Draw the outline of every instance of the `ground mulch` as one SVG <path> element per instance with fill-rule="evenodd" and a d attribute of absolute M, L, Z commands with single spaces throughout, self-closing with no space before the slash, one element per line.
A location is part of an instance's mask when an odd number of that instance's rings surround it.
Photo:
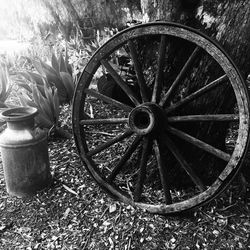
<path fill-rule="evenodd" d="M 136 249 L 217 249 L 250 249 L 250 212 L 249 208 L 250 202 L 249 193 L 242 195 L 237 180 L 219 197 L 203 207 L 191 212 L 176 216 L 153 215 L 141 210 L 116 201 L 107 195 L 97 185 L 89 175 L 79 158 L 73 139 L 51 138 L 49 142 L 49 150 L 51 170 L 53 177 L 53 183 L 49 188 L 40 192 L 33 197 L 22 199 L 11 197 L 6 193 L 2 165 L 0 169 L 0 249 L 93 249 L 122 249 L 127 250 Z M 64 110 L 63 125 L 67 130 L 67 124 L 71 114 L 68 110 Z"/>

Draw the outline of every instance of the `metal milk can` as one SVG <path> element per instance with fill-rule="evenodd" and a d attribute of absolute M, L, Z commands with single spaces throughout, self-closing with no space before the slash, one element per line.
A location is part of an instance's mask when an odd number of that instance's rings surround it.
<path fill-rule="evenodd" d="M 36 193 L 36 191 L 43 189 L 50 183 L 51 179 L 48 151 L 47 138 L 46 132 L 40 129 L 35 127 L 34 119 L 38 112 L 36 108 L 30 107 L 19 107 L 5 110 L 0 114 L 0 118 L 7 122 L 7 127 L 0 136 L 0 147 L 7 192 L 11 195 L 19 197 L 23 197 L 32 195 Z"/>

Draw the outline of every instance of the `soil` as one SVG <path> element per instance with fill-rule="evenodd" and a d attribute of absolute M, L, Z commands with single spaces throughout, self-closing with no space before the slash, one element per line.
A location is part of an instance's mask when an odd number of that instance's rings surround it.
<path fill-rule="evenodd" d="M 2 167 L 0 169 L 0 249 L 65 249 L 122 249 L 126 250 L 135 249 L 151 250 L 158 249 L 250 249 L 250 199 L 249 190 L 243 194 L 237 178 L 224 193 L 203 207 L 188 213 L 176 216 L 169 216 L 153 215 L 141 210 L 116 201 L 107 195 L 97 185 L 89 175 L 79 158 L 73 139 L 51 138 L 49 142 L 49 151 L 51 171 L 53 176 L 53 182 L 51 186 L 32 197 L 21 199 L 9 196 L 6 191 Z M 63 128 L 70 130 L 70 110 L 65 108 L 61 119 Z"/>

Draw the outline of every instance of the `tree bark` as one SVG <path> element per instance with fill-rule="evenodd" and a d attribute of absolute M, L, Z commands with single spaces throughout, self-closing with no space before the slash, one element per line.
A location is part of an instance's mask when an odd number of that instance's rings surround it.
<path fill-rule="evenodd" d="M 250 36 L 249 29 L 250 31 L 250 2 L 243 0 L 236 1 L 222 0 L 208 1 L 210 0 L 203 0 L 202 2 L 195 0 L 141 0 L 142 10 L 144 15 L 148 15 L 150 21 L 160 20 L 171 21 L 187 25 L 191 27 L 199 29 L 199 30 L 218 41 L 235 62 L 245 78 L 249 74 L 250 64 L 250 44 L 249 40 Z"/>
<path fill-rule="evenodd" d="M 204 0 L 201 2 L 198 0 L 141 0 L 141 4 L 144 17 L 150 21 L 162 20 L 180 23 L 197 29 L 201 31 L 219 42 L 219 43 L 231 57 L 234 61 L 245 79 L 249 73 L 250 65 L 250 44 L 249 40 L 250 34 L 250 1 L 240 1 L 218 0 L 214 1 Z M 235 102 L 232 95 L 227 89 L 220 88 L 208 96 L 200 98 L 203 100 L 196 103 L 194 109 L 198 110 L 202 108 L 202 103 L 211 103 L 210 108 L 207 112 L 212 113 L 221 107 L 223 107 L 220 111 L 227 113 L 234 109 Z M 207 126 L 202 128 L 198 125 L 194 126 L 189 124 L 185 124 L 181 127 L 185 132 L 185 129 L 199 131 L 195 134 L 214 145 L 217 145 L 220 149 L 224 143 L 228 129 L 228 124 Z M 200 165 L 204 162 L 210 165 L 211 169 L 220 168 L 220 162 L 212 160 L 190 149 L 190 153 L 186 156 L 192 158 L 202 159 Z M 187 92 L 195 86 L 199 84 L 199 75 L 197 75 L 188 86 Z M 200 69 L 203 73 L 209 70 L 209 66 L 204 63 Z M 181 141 L 180 141 L 180 147 L 189 147 Z M 183 109 L 183 115 L 191 111 Z M 181 44 L 174 44 L 173 47 L 177 47 Z M 177 60 L 182 61 L 182 55 Z M 216 75 L 217 69 L 213 69 Z M 172 69 L 174 75 L 174 69 Z"/>

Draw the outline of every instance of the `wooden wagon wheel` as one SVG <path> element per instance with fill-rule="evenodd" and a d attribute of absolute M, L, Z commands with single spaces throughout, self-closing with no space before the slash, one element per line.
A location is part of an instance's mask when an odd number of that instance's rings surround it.
<path fill-rule="evenodd" d="M 181 212 L 201 205 L 217 196 L 232 180 L 243 161 L 248 144 L 249 116 L 247 90 L 237 68 L 220 46 L 209 38 L 196 30 L 174 23 L 157 22 L 135 26 L 125 30 L 115 36 L 98 49 L 85 68 L 77 85 L 74 98 L 73 111 L 73 127 L 75 139 L 80 155 L 88 170 L 97 183 L 110 194 L 121 201 L 145 209 L 150 212 L 164 214 Z M 217 131 L 225 126 L 230 133 L 226 133 L 224 143 L 216 143 Z M 111 81 L 104 81 L 102 91 L 95 85 L 103 74 L 110 77 Z M 233 106 L 221 101 L 221 94 L 228 94 L 230 103 L 235 102 Z M 106 95 L 109 84 L 118 86 L 112 94 Z M 122 70 L 118 63 L 120 55 L 126 59 L 126 63 Z M 129 83 L 124 68 L 133 76 Z M 115 98 L 121 91 L 125 97 Z"/>

